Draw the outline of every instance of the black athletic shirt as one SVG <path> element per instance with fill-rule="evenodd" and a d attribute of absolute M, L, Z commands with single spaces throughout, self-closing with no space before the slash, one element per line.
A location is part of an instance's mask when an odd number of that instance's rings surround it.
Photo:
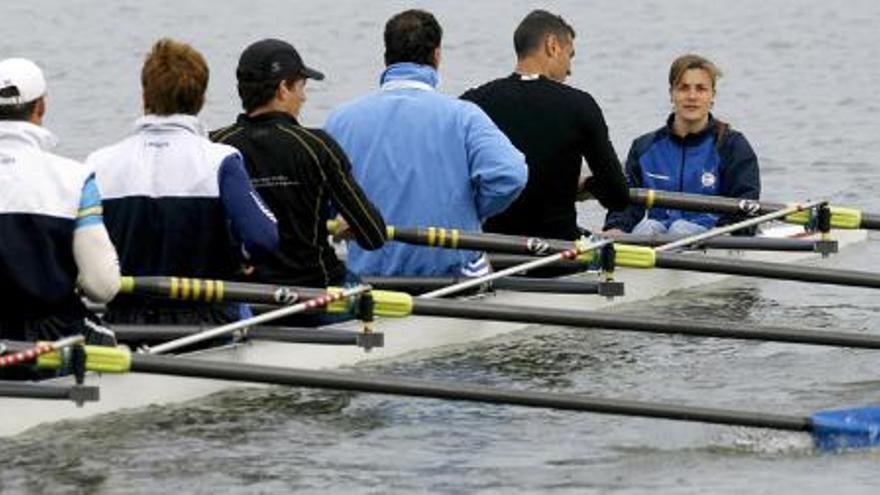
<path fill-rule="evenodd" d="M 522 194 L 505 212 L 488 220 L 483 227 L 490 232 L 575 240 L 580 234 L 576 220 L 575 202 L 582 159 L 586 159 L 592 174 L 585 187 L 604 207 L 614 210 L 624 209 L 628 202 L 628 188 L 620 163 L 608 136 L 608 131 L 601 109 L 588 93 L 544 77 L 527 77 L 513 74 L 467 91 L 461 97 L 480 106 L 525 156 L 529 169 L 529 180 Z"/>
<path fill-rule="evenodd" d="M 252 277 L 258 281 L 317 287 L 339 284 L 345 279 L 346 267 L 336 256 L 327 239 L 326 221 L 331 216 L 330 205 L 347 220 L 359 245 L 368 250 L 378 249 L 385 242 L 386 226 L 381 215 L 352 177 L 350 162 L 333 138 L 320 130 L 303 128 L 291 115 L 280 112 L 271 112 L 252 117 L 240 115 L 234 125 L 211 132 L 211 140 L 232 145 L 241 152 L 254 187 L 277 218 L 280 237 L 280 249 L 275 253 L 261 258 Z"/>

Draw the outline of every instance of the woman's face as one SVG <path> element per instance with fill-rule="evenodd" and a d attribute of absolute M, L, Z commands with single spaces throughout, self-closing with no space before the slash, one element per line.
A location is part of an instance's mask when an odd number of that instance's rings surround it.
<path fill-rule="evenodd" d="M 695 68 L 685 71 L 677 84 L 671 91 L 671 95 L 676 120 L 689 126 L 703 122 L 708 119 L 708 115 L 714 100 L 715 93 L 709 73 L 705 69 Z"/>

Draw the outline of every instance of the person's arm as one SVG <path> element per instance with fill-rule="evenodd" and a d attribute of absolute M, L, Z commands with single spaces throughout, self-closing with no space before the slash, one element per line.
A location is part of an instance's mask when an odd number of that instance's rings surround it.
<path fill-rule="evenodd" d="M 484 112 L 472 102 L 462 102 L 466 105 L 465 116 L 467 155 L 470 171 L 471 182 L 475 187 L 475 200 L 479 216 L 481 221 L 502 212 L 512 203 L 524 188 L 528 179 L 528 170 L 524 156 L 498 128 Z"/>
<path fill-rule="evenodd" d="M 645 209 L 642 205 L 629 204 L 626 208 L 620 211 L 609 211 L 606 217 L 605 224 L 602 230 L 619 230 L 625 232 L 630 232 L 635 226 L 645 216 Z M 635 141 L 630 149 L 626 163 L 626 178 L 627 186 L 635 188 L 642 187 L 642 173 L 639 161 L 638 141 Z"/>
<path fill-rule="evenodd" d="M 118 257 L 103 222 L 101 196 L 94 177 L 90 175 L 83 187 L 73 235 L 73 250 L 74 260 L 78 270 L 77 285 L 91 301 L 105 303 L 113 299 L 119 290 L 121 281 Z"/>
<path fill-rule="evenodd" d="M 758 159 L 746 138 L 741 133 L 736 133 L 728 137 L 729 142 L 727 144 L 730 148 L 726 150 L 722 150 L 721 195 L 729 197 L 756 200 L 760 198 L 761 185 Z M 740 213 L 721 215 L 717 225 L 721 226 L 743 221 L 747 217 Z M 755 229 L 737 232 L 737 233 L 751 235 Z"/>
<path fill-rule="evenodd" d="M 345 153 L 335 140 L 324 131 L 308 130 L 307 132 L 316 140 L 325 154 L 319 162 L 330 189 L 330 201 L 332 206 L 345 220 L 358 245 L 366 250 L 375 250 L 382 247 L 386 239 L 387 231 L 385 222 L 380 212 L 367 197 L 363 190 L 354 179 L 351 173 L 351 165 Z"/>
<path fill-rule="evenodd" d="M 276 219 L 254 189 L 251 183 L 240 154 L 232 153 L 223 160 L 218 172 L 220 198 L 235 235 L 240 239 L 247 251 L 260 250 L 267 252 L 277 251 L 279 244 L 279 237 Z"/>
<path fill-rule="evenodd" d="M 583 188 L 599 201 L 602 206 L 609 210 L 618 211 L 625 209 L 629 203 L 629 193 L 627 179 L 624 175 L 617 155 L 609 138 L 607 125 L 600 107 L 590 96 L 584 94 L 581 108 L 582 144 L 581 154 L 586 160 L 592 174 L 585 182 Z"/>

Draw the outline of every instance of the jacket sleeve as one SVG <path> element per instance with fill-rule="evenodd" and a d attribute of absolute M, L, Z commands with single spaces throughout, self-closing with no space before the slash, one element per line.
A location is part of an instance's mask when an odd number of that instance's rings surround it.
<path fill-rule="evenodd" d="M 345 153 L 335 140 L 325 132 L 309 130 L 316 138 L 326 154 L 320 161 L 321 167 L 330 189 L 330 201 L 333 208 L 340 213 L 350 226 L 355 236 L 355 240 L 361 248 L 372 251 L 380 248 L 384 245 L 387 234 L 386 224 L 380 212 L 367 197 L 365 193 L 353 177 L 351 171 L 351 165 Z"/>
<path fill-rule="evenodd" d="M 464 124 L 466 148 L 471 180 L 475 190 L 475 202 L 481 222 L 490 217 L 502 212 L 512 203 L 525 187 L 528 177 L 528 170 L 524 156 L 497 127 L 485 113 L 473 103 L 461 101 L 465 108 L 463 113 L 466 120 Z"/>
<path fill-rule="evenodd" d="M 619 229 L 628 233 L 642 220 L 645 215 L 645 209 L 642 205 L 630 204 L 621 211 L 609 211 L 606 217 L 605 224 L 602 230 Z M 626 163 L 626 179 L 628 187 L 637 188 L 642 186 L 642 173 L 639 161 L 639 150 L 638 141 L 634 141 L 630 149 Z"/>
<path fill-rule="evenodd" d="M 583 111 L 583 137 L 581 153 L 586 160 L 593 175 L 586 180 L 585 189 L 607 209 L 617 211 L 625 209 L 629 203 L 629 193 L 626 178 L 623 173 L 618 157 L 609 138 L 607 125 L 600 107 L 591 97 L 585 96 Z"/>
<path fill-rule="evenodd" d="M 758 160 L 748 141 L 742 134 L 737 132 L 729 136 L 729 141 L 726 146 L 727 149 L 722 150 L 721 195 L 728 197 L 759 200 L 761 188 Z M 721 216 L 717 225 L 722 226 L 738 222 L 748 218 L 742 214 L 727 214 Z M 741 235 L 753 235 L 756 229 L 744 229 L 735 233 Z"/>
<path fill-rule="evenodd" d="M 275 217 L 254 189 L 244 166 L 243 160 L 240 154 L 234 153 L 226 157 L 221 164 L 218 174 L 220 197 L 234 233 L 243 243 L 246 250 L 258 249 L 267 252 L 277 251 L 279 244 L 279 234 Z"/>
<path fill-rule="evenodd" d="M 103 221 L 101 196 L 94 177 L 92 175 L 85 183 L 82 190 L 73 238 L 73 253 L 78 272 L 77 284 L 90 300 L 103 303 L 112 300 L 118 292 L 120 285 L 120 270 L 117 253 L 110 239 Z"/>

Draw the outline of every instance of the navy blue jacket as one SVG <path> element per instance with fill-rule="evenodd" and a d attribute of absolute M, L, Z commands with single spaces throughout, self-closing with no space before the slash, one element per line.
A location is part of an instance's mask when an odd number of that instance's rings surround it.
<path fill-rule="evenodd" d="M 757 158 L 745 136 L 710 116 L 707 127 L 698 133 L 688 135 L 683 138 L 675 135 L 671 128 L 673 116 L 668 119 L 667 125 L 636 139 L 631 147 L 626 164 L 626 175 L 630 187 L 731 197 L 758 200 L 760 195 L 760 178 Z M 668 226 L 676 220 L 682 219 L 711 228 L 737 222 L 744 218 L 739 215 L 720 215 L 660 208 L 653 208 L 648 211 L 648 217 L 661 222 Z M 645 207 L 630 204 L 624 211 L 608 213 L 604 229 L 620 229 L 628 232 L 645 217 Z"/>

